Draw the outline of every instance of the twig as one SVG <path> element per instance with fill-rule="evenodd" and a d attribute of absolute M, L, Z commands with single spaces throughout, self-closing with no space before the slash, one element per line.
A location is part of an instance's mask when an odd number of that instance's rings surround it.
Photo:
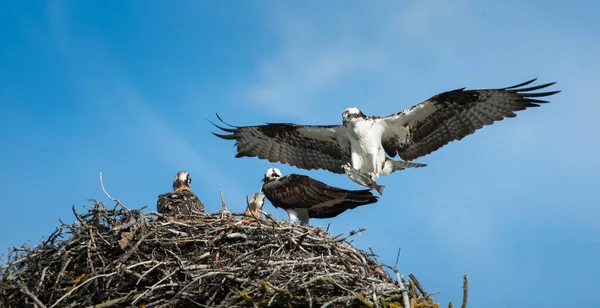
<path fill-rule="evenodd" d="M 160 262 L 142 274 L 141 276 L 136 283 L 137 286 L 144 277 L 145 276 L 149 273 L 153 271 L 154 269 L 163 264 L 165 264 L 164 262 Z"/>
<path fill-rule="evenodd" d="M 32 293 L 31 292 L 23 283 L 19 283 L 20 285 L 20 291 L 26 295 L 35 302 L 36 305 L 40 308 L 45 308 L 46 306 Z"/>
<path fill-rule="evenodd" d="M 132 290 L 132 292 L 122 297 L 109 300 L 100 304 L 89 306 L 85 307 L 88 308 L 104 308 L 114 306 L 123 302 L 129 298 L 130 298 L 133 292 Z"/>
<path fill-rule="evenodd" d="M 376 283 L 372 282 L 373 296 L 372 294 L 374 304 L 375 306 L 375 308 L 379 308 L 378 301 L 376 293 L 376 289 L 375 284 Z"/>
<path fill-rule="evenodd" d="M 467 275 L 464 275 L 463 282 L 463 295 L 462 308 L 466 308 L 467 307 L 468 293 L 468 279 Z"/>
<path fill-rule="evenodd" d="M 97 275 L 88 279 L 71 290 L 64 295 L 60 298 L 52 305 L 51 304 L 50 308 L 54 307 L 64 299 L 71 295 L 74 292 L 78 289 L 90 282 L 98 278 L 109 277 L 114 275 L 118 273 L 116 272 L 111 272 L 113 273 L 103 274 Z"/>
<path fill-rule="evenodd" d="M 401 249 L 399 246 L 396 259 L 393 269 L 396 270 L 397 266 L 397 265 L 399 261 L 401 250 Z"/>
<path fill-rule="evenodd" d="M 402 295 L 403 301 L 403 306 L 406 308 L 411 308 L 411 307 L 408 294 L 408 290 L 407 290 L 401 275 L 399 272 L 396 272 L 397 281 L 400 286 L 399 290 L 400 290 Z"/>
<path fill-rule="evenodd" d="M 39 291 L 44 281 L 46 275 L 47 269 L 48 271 L 48 266 L 47 266 L 42 270 L 42 274 L 40 279 L 36 288 L 36 292 L 40 292 Z"/>
<path fill-rule="evenodd" d="M 157 287 L 161 283 L 165 280 L 169 278 L 175 274 L 180 270 L 176 269 L 171 273 L 168 275 L 167 275 L 161 279 L 151 287 L 133 300 L 131 304 L 134 305 L 145 295 L 150 292 L 154 291 Z"/>
<path fill-rule="evenodd" d="M 222 190 L 219 190 L 220 195 L 222 204 L 222 210 L 223 212 L 227 210 L 226 204 L 224 198 L 224 196 Z"/>
<path fill-rule="evenodd" d="M 70 256 L 65 262 L 63 266 L 62 265 L 61 270 L 57 276 L 54 285 L 54 287 L 56 290 L 58 283 L 64 274 L 65 271 L 67 267 L 72 260 L 72 259 Z"/>
<path fill-rule="evenodd" d="M 411 273 L 409 275 L 410 278 L 414 283 L 419 292 L 423 295 L 425 299 L 429 299 L 429 296 L 420 283 L 415 276 Z"/>
<path fill-rule="evenodd" d="M 221 215 L 221 219 L 222 219 L 226 216 L 226 212 L 228 212 L 224 198 L 222 190 L 219 190 L 220 195 L 222 204 Z"/>
<path fill-rule="evenodd" d="M 106 190 L 103 183 L 103 179 L 102 172 L 100 172 L 100 181 L 101 187 L 106 196 L 111 200 L 116 202 L 127 211 L 130 211 L 121 201 L 110 196 L 110 195 Z"/>
<path fill-rule="evenodd" d="M 321 308 L 325 308 L 335 303 L 349 301 L 347 300 L 352 300 L 356 298 L 355 296 L 347 296 L 343 297 L 340 297 L 332 299 L 334 300 L 329 301 L 321 306 Z"/>

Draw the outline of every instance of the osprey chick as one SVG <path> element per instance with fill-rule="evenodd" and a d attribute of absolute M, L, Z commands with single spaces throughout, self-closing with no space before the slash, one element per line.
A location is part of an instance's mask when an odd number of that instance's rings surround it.
<path fill-rule="evenodd" d="M 190 174 L 185 171 L 179 171 L 176 175 L 173 181 L 173 192 L 162 194 L 158 196 L 157 205 L 157 211 L 162 214 L 169 215 L 187 215 L 200 214 L 205 212 L 204 204 L 202 202 L 192 191 L 189 185 L 192 180 Z"/>
<path fill-rule="evenodd" d="M 263 207 L 264 203 L 265 195 L 262 193 L 254 193 L 248 202 L 247 208 L 246 211 L 246 215 L 259 218 L 262 217 L 261 211 Z"/>

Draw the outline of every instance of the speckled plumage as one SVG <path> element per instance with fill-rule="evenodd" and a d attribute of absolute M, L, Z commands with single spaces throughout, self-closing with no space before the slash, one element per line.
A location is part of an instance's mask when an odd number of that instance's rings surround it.
<path fill-rule="evenodd" d="M 157 205 L 157 211 L 162 214 L 167 215 L 197 215 L 205 212 L 205 208 L 202 202 L 191 190 L 189 186 L 191 182 L 191 176 L 185 170 L 177 173 L 173 182 L 174 191 L 172 192 L 162 194 L 158 196 Z"/>

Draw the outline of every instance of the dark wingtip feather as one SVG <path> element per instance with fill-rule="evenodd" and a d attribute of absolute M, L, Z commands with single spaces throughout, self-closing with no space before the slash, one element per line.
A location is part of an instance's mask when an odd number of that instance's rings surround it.
<path fill-rule="evenodd" d="M 521 100 L 520 101 L 528 103 L 538 104 L 542 104 L 549 103 L 549 101 L 536 99 L 530 98 L 526 98 Z"/>
<path fill-rule="evenodd" d="M 518 88 L 532 83 L 533 82 L 537 80 L 537 78 L 535 78 L 528 81 L 524 82 L 520 84 L 515 85 L 508 87 L 503 88 L 503 90 L 506 90 Z"/>
<path fill-rule="evenodd" d="M 562 91 L 550 91 L 550 92 L 532 93 L 527 93 L 523 94 L 522 93 L 523 97 L 539 97 L 550 96 L 558 93 Z"/>
<path fill-rule="evenodd" d="M 255 157 L 258 156 L 251 153 L 242 152 L 238 152 L 235 156 L 235 158 L 248 157 Z"/>
<path fill-rule="evenodd" d="M 524 92 L 533 91 L 551 86 L 552 85 L 556 83 L 554 82 L 550 83 L 548 83 L 536 86 L 528 87 L 529 88 L 524 88 L 514 89 L 514 91 L 519 92 Z"/>
<path fill-rule="evenodd" d="M 215 113 L 216 117 L 224 124 L 231 127 L 238 127 L 236 126 L 232 125 L 225 122 L 218 114 L 219 113 Z"/>
<path fill-rule="evenodd" d="M 237 130 L 235 129 L 229 128 L 225 128 L 220 126 L 213 123 L 214 126 L 226 132 L 231 133 L 233 133 Z"/>
<path fill-rule="evenodd" d="M 216 127 L 222 130 L 223 131 L 231 133 L 235 132 L 235 129 L 227 128 L 222 127 L 209 120 L 208 121 Z M 225 123 L 224 123 L 224 124 L 228 125 Z"/>
<path fill-rule="evenodd" d="M 226 134 L 228 135 L 223 134 L 219 134 L 212 132 L 210 132 L 214 135 L 222 139 L 229 140 L 235 140 L 235 136 L 232 134 Z"/>

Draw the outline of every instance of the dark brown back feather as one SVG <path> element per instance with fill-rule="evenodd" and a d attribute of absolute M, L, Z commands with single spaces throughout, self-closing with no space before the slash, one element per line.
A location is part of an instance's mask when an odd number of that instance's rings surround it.
<path fill-rule="evenodd" d="M 191 215 L 205 212 L 205 208 L 202 202 L 192 191 L 185 191 L 172 192 L 159 195 L 157 202 L 157 211 L 162 214 L 169 215 Z"/>
<path fill-rule="evenodd" d="M 309 218 L 328 218 L 336 216 L 345 211 L 359 206 L 377 202 L 379 200 L 368 189 L 362 190 L 348 190 L 328 185 L 304 175 L 292 174 L 264 184 L 262 190 L 268 200 L 276 207 L 285 209 L 294 208 L 299 208 L 308 209 L 309 213 Z"/>

